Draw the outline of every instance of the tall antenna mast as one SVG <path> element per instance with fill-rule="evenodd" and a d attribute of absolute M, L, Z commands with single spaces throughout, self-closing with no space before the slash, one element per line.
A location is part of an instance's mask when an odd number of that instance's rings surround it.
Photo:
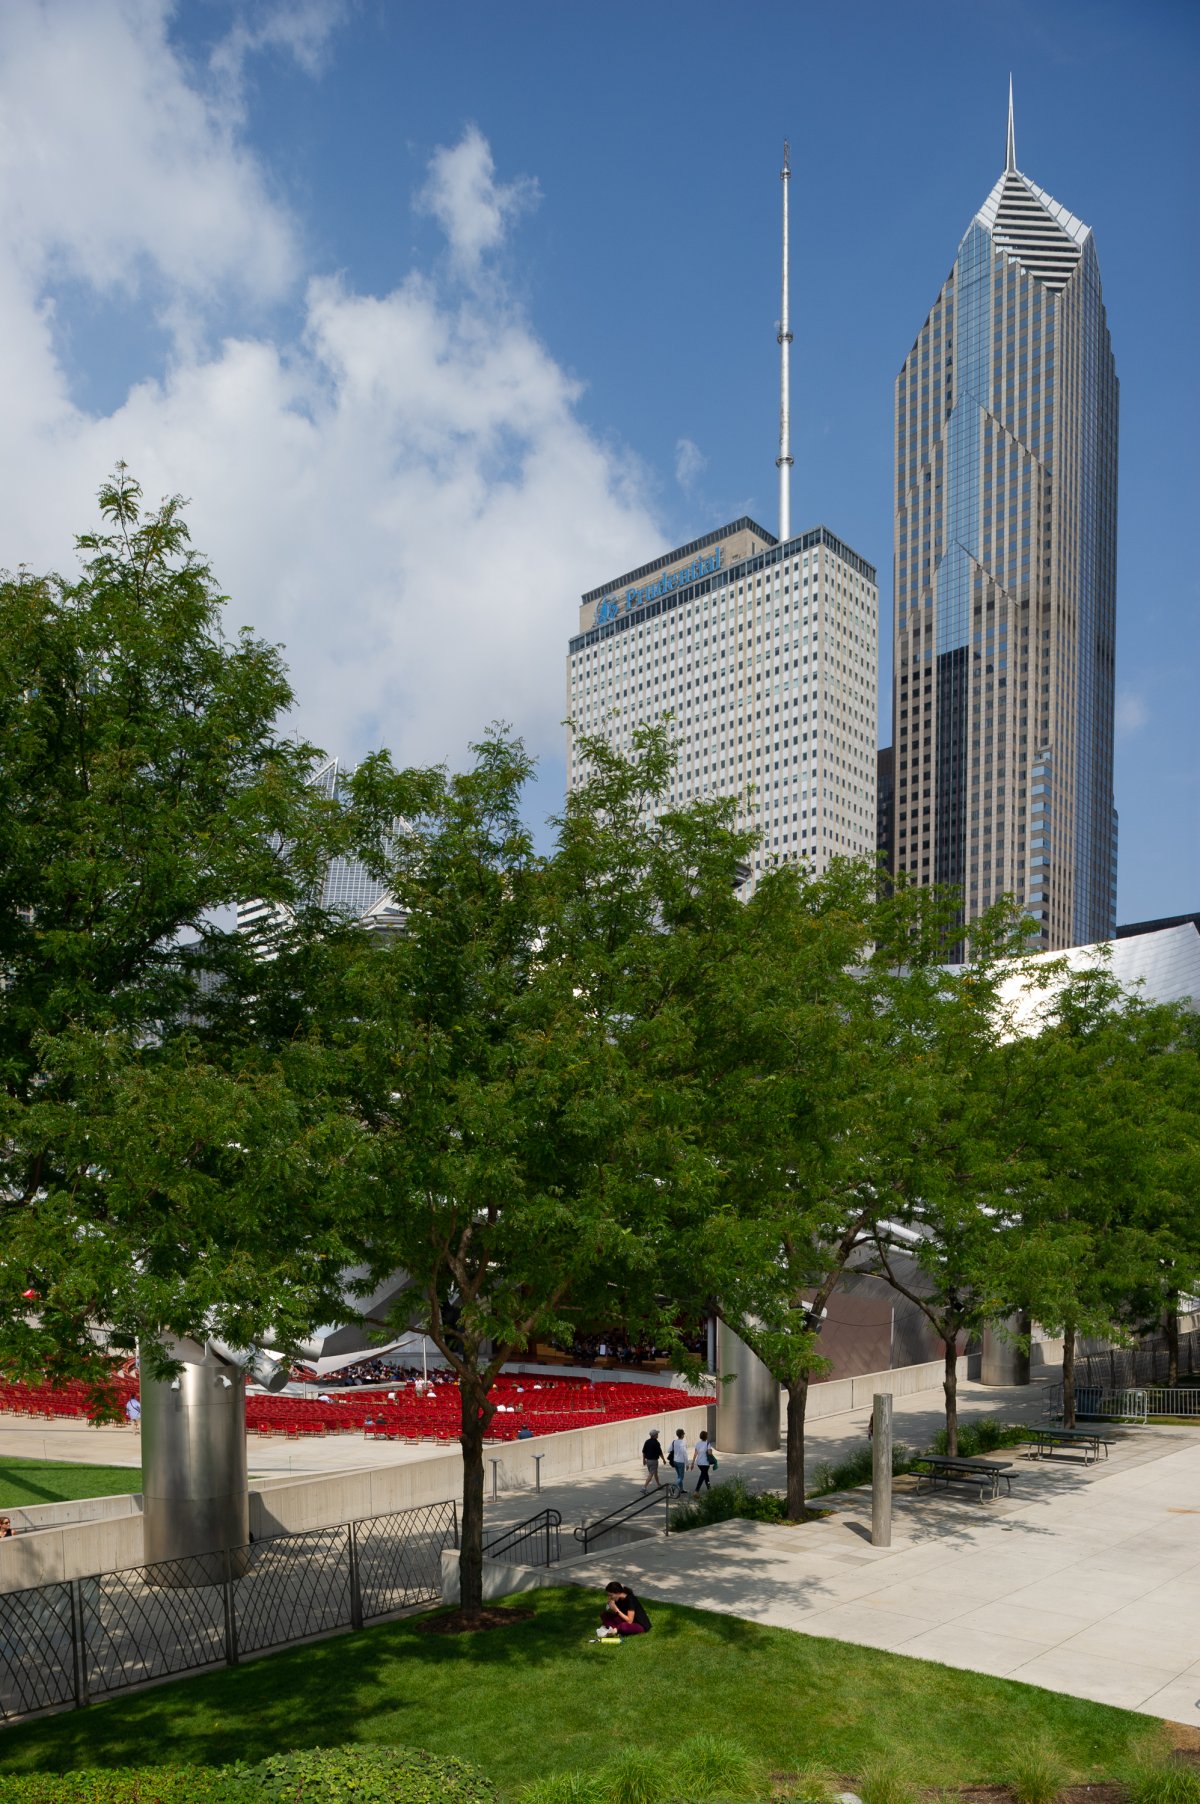
<path fill-rule="evenodd" d="M 788 205 L 790 175 L 789 146 L 785 140 L 783 167 L 781 171 L 782 191 L 782 295 L 781 316 L 777 338 L 780 348 L 780 450 L 776 460 L 779 473 L 779 534 L 781 542 L 790 538 L 790 475 L 793 459 L 790 453 L 790 387 L 789 356 L 792 334 L 789 328 L 789 260 Z"/>

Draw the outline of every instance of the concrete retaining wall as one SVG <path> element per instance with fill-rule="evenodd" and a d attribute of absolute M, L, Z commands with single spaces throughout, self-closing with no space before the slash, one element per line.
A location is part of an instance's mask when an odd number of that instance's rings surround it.
<path fill-rule="evenodd" d="M 857 1409 L 869 1411 L 875 1394 L 882 1393 L 903 1397 L 941 1388 L 944 1375 L 944 1362 L 940 1360 L 811 1385 L 808 1396 L 806 1420 L 811 1421 Z M 977 1379 L 979 1375 L 979 1355 L 966 1355 L 958 1358 L 956 1364 L 958 1380 Z M 781 1421 L 786 1431 L 786 1394 L 781 1400 Z"/>
<path fill-rule="evenodd" d="M 418 1461 L 322 1477 L 263 1479 L 251 1494 L 251 1528 L 255 1537 L 291 1532 L 397 1511 L 462 1495 L 462 1457 L 457 1447 Z M 639 1418 L 486 1447 L 484 1457 L 485 1493 L 491 1496 L 494 1459 L 498 1489 L 507 1493 L 535 1490 L 535 1456 L 541 1455 L 541 1481 L 546 1486 L 602 1467 L 627 1462 L 637 1472 L 641 1448 L 651 1427 L 658 1427 L 666 1440 L 680 1424 L 692 1441 L 708 1424 L 708 1408 L 702 1405 L 662 1415 Z"/>
<path fill-rule="evenodd" d="M 39 1585 L 137 1565 L 143 1559 L 143 1520 L 140 1512 L 66 1526 L 40 1529 L 0 1542 L 0 1594 Z"/>
<path fill-rule="evenodd" d="M 114 1517 L 140 1515 L 142 1510 L 141 1493 L 131 1493 L 31 1506 L 14 1506 L 4 1511 L 18 1532 L 106 1520 Z M 130 1483 L 140 1482 L 140 1469 L 130 1468 Z"/>
<path fill-rule="evenodd" d="M 557 1567 L 533 1568 L 485 1559 L 483 1563 L 483 1598 L 485 1603 L 504 1596 L 543 1587 L 557 1587 L 570 1582 Z M 441 1556 L 441 1586 L 442 1602 L 448 1605 L 460 1602 L 459 1555 L 457 1551 L 445 1551 Z"/>

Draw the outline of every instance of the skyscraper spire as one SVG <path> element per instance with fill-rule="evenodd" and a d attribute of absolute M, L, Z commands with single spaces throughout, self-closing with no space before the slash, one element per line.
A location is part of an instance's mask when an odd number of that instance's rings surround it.
<path fill-rule="evenodd" d="M 782 292 L 781 317 L 777 336 L 781 351 L 780 448 L 776 462 L 779 470 L 779 538 L 785 542 L 790 536 L 790 472 L 793 461 L 790 451 L 789 353 L 792 337 L 789 327 L 789 268 L 788 201 L 790 176 L 789 147 L 785 140 L 783 167 L 781 171 L 782 193 Z"/>
<path fill-rule="evenodd" d="M 1015 172 L 1017 167 L 1016 161 L 1013 93 L 1013 85 L 1012 76 L 1010 71 L 1005 168 L 1007 172 Z"/>

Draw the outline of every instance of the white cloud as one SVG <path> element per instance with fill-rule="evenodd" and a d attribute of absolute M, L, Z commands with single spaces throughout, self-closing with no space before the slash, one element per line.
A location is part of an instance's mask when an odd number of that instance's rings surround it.
<path fill-rule="evenodd" d="M 228 33 L 221 39 L 210 57 L 210 69 L 224 87 L 231 102 L 240 107 L 244 99 L 243 86 L 247 61 L 252 55 L 266 51 L 283 52 L 311 77 L 320 74 L 325 64 L 333 34 L 347 12 L 345 0 L 276 0 L 272 3 L 262 3 L 236 18 Z"/>
<path fill-rule="evenodd" d="M 497 182 L 490 146 L 476 126 L 469 126 L 457 144 L 437 149 L 431 160 L 428 182 L 418 198 L 418 205 L 437 219 L 447 238 L 454 259 L 462 274 L 475 276 L 483 257 L 501 244 L 511 221 L 537 203 L 539 189 L 535 180 L 522 177 L 507 185 Z"/>
<path fill-rule="evenodd" d="M 1147 724 L 1149 713 L 1145 698 L 1136 691 L 1126 689 L 1118 692 L 1115 707 L 1115 723 L 1117 732 L 1123 735 L 1134 734 Z"/>
<path fill-rule="evenodd" d="M 496 281 L 469 280 L 496 248 L 527 190 L 497 183 L 489 145 L 474 131 L 433 159 L 429 190 L 457 261 L 439 275 L 414 270 L 392 293 L 372 297 L 317 271 L 302 282 L 302 324 L 293 336 L 268 335 L 251 324 L 207 347 L 204 333 L 180 337 L 166 371 L 151 366 L 109 413 L 80 406 L 55 343 L 62 272 L 136 304 L 132 264 L 185 315 L 242 281 L 253 292 L 282 292 L 299 264 L 296 235 L 247 143 L 196 87 L 169 45 L 166 4 L 12 4 L 0 15 L 0 384 L 7 424 L 0 441 L 0 565 L 64 566 L 73 533 L 93 523 L 95 490 L 116 459 L 125 458 L 150 498 L 176 491 L 190 497 L 189 523 L 231 600 L 229 628 L 245 623 L 286 647 L 302 730 L 345 757 L 388 743 L 404 761 L 455 760 L 492 718 L 510 719 L 539 754 L 561 757 L 565 650 L 582 589 L 656 552 L 664 540 L 639 498 L 638 471 L 579 423 L 576 388 Z M 117 101 L 101 105 L 99 71 L 116 81 Z M 72 24 L 87 38 L 87 53 L 70 47 Z M 13 194 L 27 176 L 37 193 Z"/>
<path fill-rule="evenodd" d="M 0 242 L 15 268 L 44 297 L 66 275 L 102 292 L 136 293 L 147 277 L 200 303 L 230 289 L 261 300 L 279 296 L 299 269 L 292 225 L 271 199 L 259 164 L 230 132 L 219 106 L 188 80 L 167 39 L 168 7 L 160 0 L 61 0 L 48 6 L 10 0 L 0 8 Z"/>
<path fill-rule="evenodd" d="M 706 467 L 708 461 L 697 445 L 690 438 L 680 437 L 676 443 L 675 475 L 677 483 L 686 493 L 691 491 Z"/>

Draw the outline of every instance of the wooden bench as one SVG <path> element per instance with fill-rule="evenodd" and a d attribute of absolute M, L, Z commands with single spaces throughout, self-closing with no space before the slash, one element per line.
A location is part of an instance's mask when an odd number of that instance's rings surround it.
<path fill-rule="evenodd" d="M 918 1476 L 918 1492 L 924 1486 L 932 1491 L 940 1485 L 947 1487 L 954 1483 L 967 1483 L 977 1487 L 981 1503 L 986 1497 L 995 1500 L 999 1495 L 1002 1481 L 1011 1496 L 1011 1463 L 926 1454 L 913 1459 L 911 1468 Z"/>
<path fill-rule="evenodd" d="M 1078 1446 L 1083 1450 L 1085 1464 L 1098 1459 L 1102 1448 L 1106 1459 L 1114 1438 L 1106 1436 L 1099 1430 L 1048 1425 L 1031 1427 L 1028 1432 L 1028 1440 L 1036 1446 L 1036 1457 L 1052 1456 L 1055 1446 L 1064 1447 Z"/>

